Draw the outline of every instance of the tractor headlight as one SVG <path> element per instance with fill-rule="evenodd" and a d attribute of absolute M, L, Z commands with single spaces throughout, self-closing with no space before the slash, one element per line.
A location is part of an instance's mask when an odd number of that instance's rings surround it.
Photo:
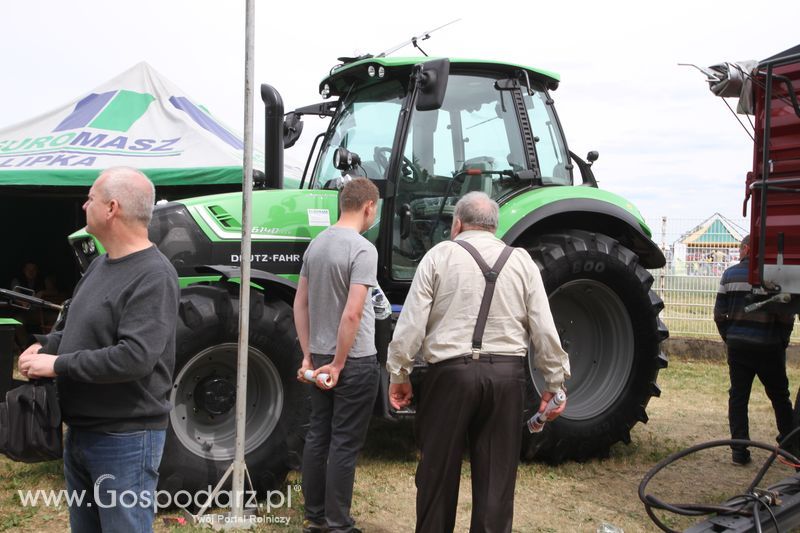
<path fill-rule="evenodd" d="M 96 253 L 96 247 L 93 239 L 88 239 L 81 242 L 81 248 L 85 255 L 90 256 Z"/>

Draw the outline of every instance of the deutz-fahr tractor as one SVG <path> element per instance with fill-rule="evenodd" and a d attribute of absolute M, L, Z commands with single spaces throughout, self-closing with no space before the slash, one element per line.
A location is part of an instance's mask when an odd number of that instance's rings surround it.
<path fill-rule="evenodd" d="M 647 421 L 647 402 L 659 393 L 656 374 L 668 364 L 659 346 L 669 333 L 658 317 L 664 303 L 651 289 L 653 279 L 646 269 L 663 267 L 665 260 L 638 210 L 624 198 L 599 189 L 591 167 L 597 152 L 582 160 L 569 150 L 550 94 L 559 86 L 558 74 L 515 64 L 461 59 L 363 57 L 344 60 L 319 83 L 323 102 L 284 114 L 281 96 L 271 86 L 261 85 L 266 108 L 266 188 L 253 193 L 252 272 L 245 458 L 258 491 L 280 485 L 289 469 L 299 465 L 308 417 L 308 388 L 294 378 L 302 357 L 293 323 L 292 302 L 303 254 L 310 240 L 338 219 L 338 189 L 352 176 L 365 176 L 378 186 L 381 196 L 380 217 L 364 235 L 377 245 L 379 284 L 394 307 L 394 318 L 377 321 L 376 337 L 380 361 L 385 361 L 393 320 L 402 306 L 419 260 L 433 246 L 448 238 L 454 204 L 468 191 L 484 191 L 501 205 L 497 235 L 510 245 L 527 249 L 541 271 L 561 340 L 572 367 L 567 411 L 540 434 L 524 437 L 523 458 L 557 461 L 605 456 L 616 442 L 628 443 L 633 425 Z M 161 489 L 204 489 L 215 484 L 234 456 L 234 420 L 242 194 L 231 193 L 157 204 L 149 235 L 183 278 L 170 425 L 161 470 Z M 283 152 L 301 136 L 303 115 L 330 117 L 328 130 L 316 137 L 300 182 L 283 184 Z M 397 414 L 387 403 L 388 377 L 384 369 L 373 414 L 392 420 L 412 416 L 414 407 Z M 69 238 L 83 268 L 102 251 L 88 234 L 79 232 Z M 528 412 L 520 413 L 520 424 L 536 410 L 543 381 L 535 368 L 530 368 Z M 411 379 L 417 393 L 424 388 L 425 366 L 420 357 Z"/>

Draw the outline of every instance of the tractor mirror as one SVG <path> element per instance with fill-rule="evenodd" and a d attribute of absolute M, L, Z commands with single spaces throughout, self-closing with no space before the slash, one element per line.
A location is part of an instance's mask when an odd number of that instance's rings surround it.
<path fill-rule="evenodd" d="M 417 66 L 416 77 L 418 88 L 418 92 L 416 104 L 416 109 L 420 111 L 427 111 L 439 109 L 443 103 L 446 91 L 449 75 L 449 59 L 444 58 L 428 61 Z"/>
<path fill-rule="evenodd" d="M 301 115 L 294 112 L 290 112 L 285 116 L 283 126 L 283 142 L 284 148 L 292 147 L 300 137 L 303 129 L 303 123 L 301 119 Z"/>

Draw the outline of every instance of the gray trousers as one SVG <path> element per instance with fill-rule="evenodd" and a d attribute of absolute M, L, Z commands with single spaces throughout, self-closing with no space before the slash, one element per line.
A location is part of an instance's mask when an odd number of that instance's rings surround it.
<path fill-rule="evenodd" d="M 337 385 L 331 390 L 324 391 L 312 384 L 310 424 L 304 448 L 302 469 L 303 479 L 302 483 L 305 502 L 305 518 L 316 524 L 327 525 L 330 532 L 350 532 L 355 524 L 350 512 L 357 456 L 364 444 L 378 389 L 379 370 L 376 356 L 359 358 L 348 358 L 340 375 Z M 327 355 L 311 355 L 315 368 L 330 363 L 334 357 Z"/>

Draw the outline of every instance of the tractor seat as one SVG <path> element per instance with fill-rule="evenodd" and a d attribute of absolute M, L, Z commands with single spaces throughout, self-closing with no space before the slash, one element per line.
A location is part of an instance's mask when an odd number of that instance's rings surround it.
<path fill-rule="evenodd" d="M 467 175 L 464 180 L 461 190 L 461 195 L 474 191 L 480 191 L 485 193 L 490 196 L 492 195 L 492 176 L 489 174 L 478 174 L 474 175 Z M 488 170 L 496 170 L 495 158 L 487 156 L 482 156 L 466 160 L 463 165 L 461 170 L 473 169 Z"/>

